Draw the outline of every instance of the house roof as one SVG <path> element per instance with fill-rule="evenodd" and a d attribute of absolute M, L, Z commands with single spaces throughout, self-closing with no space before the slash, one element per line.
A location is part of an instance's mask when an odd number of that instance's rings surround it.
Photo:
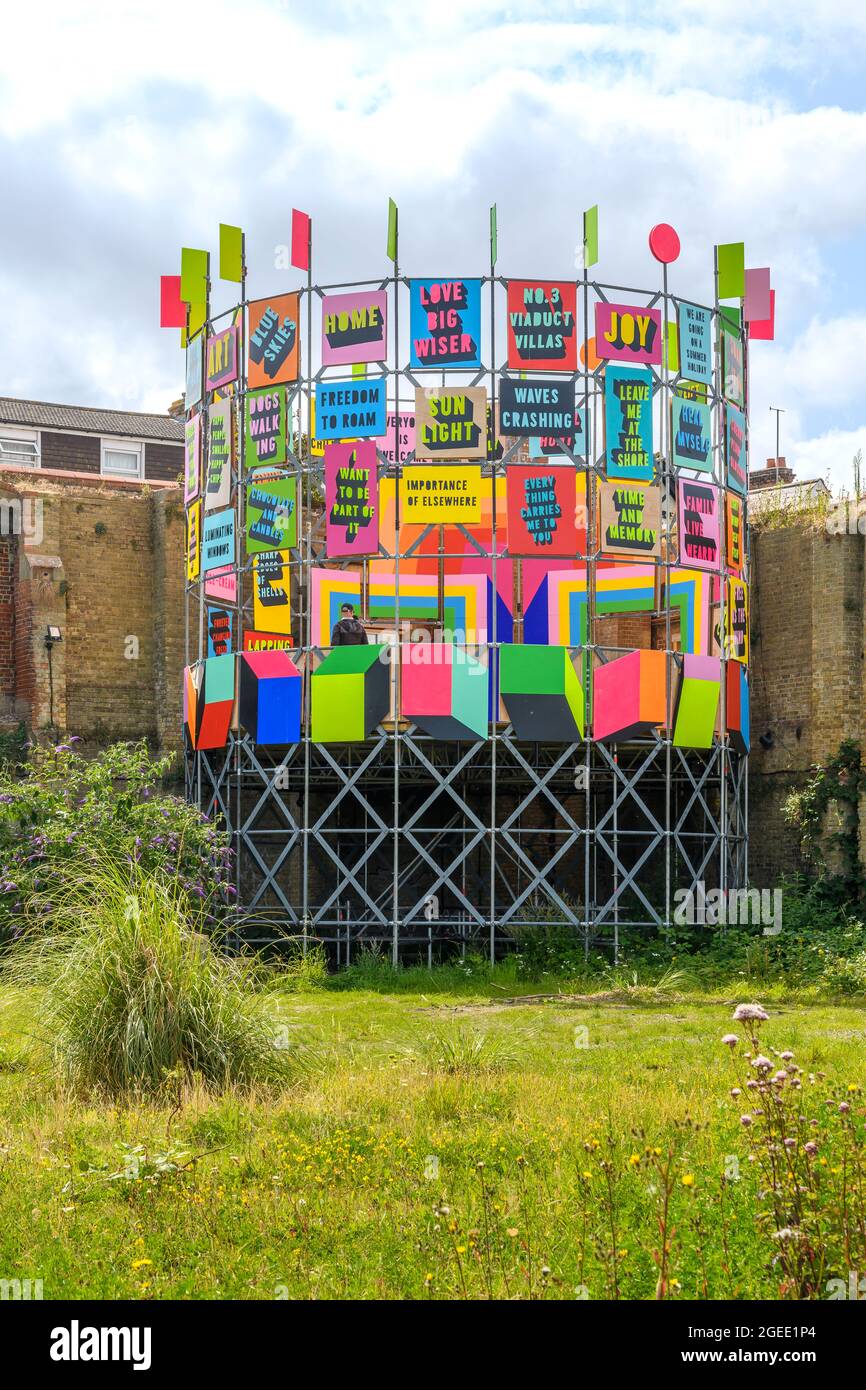
<path fill-rule="evenodd" d="M 184 425 L 182 420 L 165 415 L 77 406 L 0 397 L 0 425 L 5 424 L 22 427 L 43 428 L 113 437 L 129 437 L 180 444 L 184 438 Z"/>

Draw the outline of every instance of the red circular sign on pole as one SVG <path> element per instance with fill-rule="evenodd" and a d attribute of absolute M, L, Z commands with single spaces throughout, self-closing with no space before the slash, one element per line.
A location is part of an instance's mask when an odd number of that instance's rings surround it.
<path fill-rule="evenodd" d="M 664 264 L 669 264 L 676 260 L 680 253 L 680 241 L 676 230 L 668 224 L 662 223 L 653 227 L 649 234 L 649 247 L 656 260 Z"/>

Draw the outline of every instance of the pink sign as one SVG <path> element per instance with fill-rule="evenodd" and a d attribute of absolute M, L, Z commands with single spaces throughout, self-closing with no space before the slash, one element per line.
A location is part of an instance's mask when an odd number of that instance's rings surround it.
<path fill-rule="evenodd" d="M 378 554 L 378 481 L 376 448 L 373 440 L 360 440 L 353 443 L 330 443 L 325 448 L 326 551 L 329 558 L 340 556 Z"/>
<path fill-rule="evenodd" d="M 744 318 L 746 322 L 769 320 L 771 311 L 770 268 L 745 269 Z"/>
<path fill-rule="evenodd" d="M 404 463 L 414 454 L 416 438 L 416 428 L 414 411 L 409 412 L 399 411 L 399 419 L 393 410 L 389 410 L 386 419 L 386 434 L 373 441 L 389 463 Z"/>
<path fill-rule="evenodd" d="M 385 291 L 354 291 L 340 294 L 324 296 L 322 303 L 322 366 L 384 361 L 386 355 L 386 325 L 387 299 Z"/>
<path fill-rule="evenodd" d="M 237 577 L 233 567 L 224 567 L 212 571 L 207 574 L 205 581 L 205 596 L 221 599 L 224 603 L 235 603 L 237 598 Z"/>
<path fill-rule="evenodd" d="M 662 331 L 660 310 L 630 305 L 598 302 L 595 307 L 595 348 L 599 358 L 631 364 L 660 364 L 662 360 Z"/>
<path fill-rule="evenodd" d="M 720 520 L 718 488 L 712 483 L 680 479 L 678 485 L 680 544 L 680 566 L 715 571 L 720 569 Z"/>

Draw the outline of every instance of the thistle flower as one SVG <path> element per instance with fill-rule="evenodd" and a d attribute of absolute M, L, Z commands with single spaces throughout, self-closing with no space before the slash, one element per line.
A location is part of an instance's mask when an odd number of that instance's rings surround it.
<path fill-rule="evenodd" d="M 731 1018 L 736 1022 L 756 1022 L 765 1021 L 770 1017 L 761 1005 L 755 1003 L 745 1003 L 737 1005 Z"/>
<path fill-rule="evenodd" d="M 721 1040 L 723 1044 L 732 1048 L 736 1046 L 739 1040 L 737 1035 L 729 1033 L 723 1036 Z"/>
<path fill-rule="evenodd" d="M 762 1054 L 760 1054 L 753 1059 L 752 1060 L 751 1065 L 757 1069 L 766 1072 L 770 1070 L 772 1066 L 771 1060 Z"/>

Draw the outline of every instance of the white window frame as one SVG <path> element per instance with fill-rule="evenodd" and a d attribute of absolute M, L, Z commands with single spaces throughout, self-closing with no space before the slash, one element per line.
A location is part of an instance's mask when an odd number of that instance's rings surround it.
<path fill-rule="evenodd" d="M 100 453 L 100 474 L 105 477 L 133 481 L 142 481 L 144 476 L 144 445 L 142 441 L 126 439 L 108 438 L 102 438 Z M 106 455 L 113 452 L 119 452 L 138 455 L 138 467 L 136 474 L 117 472 L 106 468 Z"/>
<path fill-rule="evenodd" d="M 41 440 L 39 431 L 35 429 L 22 429 L 17 427 L 0 424 L 0 438 L 4 441 L 19 441 L 35 445 L 36 449 L 36 455 L 27 459 L 10 460 L 5 458 L 0 453 L 0 465 L 10 467 L 33 468 L 41 468 Z"/>

